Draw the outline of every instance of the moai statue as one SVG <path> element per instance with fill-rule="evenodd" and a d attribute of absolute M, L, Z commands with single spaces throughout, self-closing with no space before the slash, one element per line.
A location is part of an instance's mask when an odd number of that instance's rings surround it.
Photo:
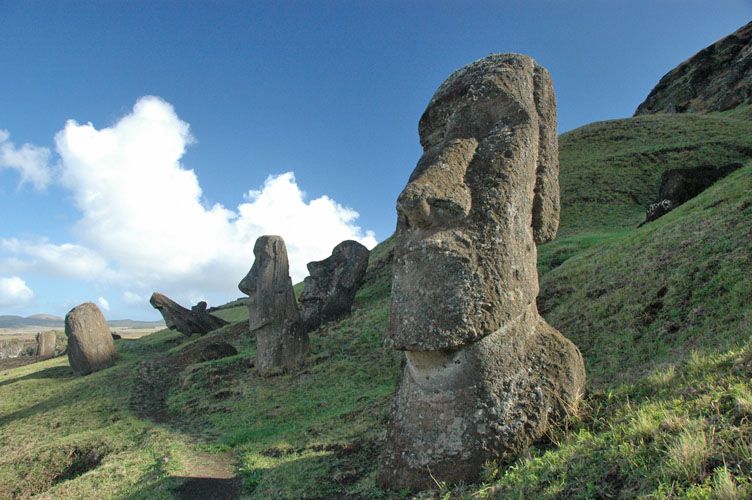
<path fill-rule="evenodd" d="M 439 87 L 420 120 L 419 131 L 423 154 L 397 202 L 398 219 L 389 322 L 384 337 L 387 346 L 404 351 L 406 357 L 388 425 L 379 484 L 390 489 L 433 487 L 436 481 L 456 482 L 477 480 L 485 461 L 510 458 L 543 434 L 552 422 L 574 412 L 585 385 L 584 363 L 577 348 L 539 316 L 535 302 L 539 291 L 536 264 L 536 245 L 554 238 L 559 220 L 558 155 L 555 96 L 549 73 L 528 56 L 498 53 L 456 71 Z"/>
<path fill-rule="evenodd" d="M 302 323 L 304 331 L 309 332 L 316 329 L 326 322 L 333 321 L 348 315 L 351 311 L 355 296 L 362 284 L 367 270 L 370 252 L 364 245 L 352 240 L 347 240 L 338 244 L 333 250 L 331 256 L 321 261 L 316 261 L 306 264 L 310 274 L 304 281 L 304 287 L 300 297 Z"/>
<path fill-rule="evenodd" d="M 99 308 L 93 302 L 87 302 L 73 308 L 65 317 L 65 333 L 68 339 L 67 352 L 70 366 L 77 375 L 87 375 L 113 365 L 116 359 L 116 353 L 114 344 L 108 324 Z"/>
<path fill-rule="evenodd" d="M 257 349 L 255 367 L 261 375 L 270 375 L 293 369 L 301 364 L 309 347 L 308 336 L 302 331 L 299 312 L 289 272 L 287 252 L 284 241 L 280 236 L 260 236 L 254 246 L 255 260 L 248 274 L 239 284 L 239 289 L 249 296 L 248 304 L 250 328 L 251 333 L 256 335 Z"/>

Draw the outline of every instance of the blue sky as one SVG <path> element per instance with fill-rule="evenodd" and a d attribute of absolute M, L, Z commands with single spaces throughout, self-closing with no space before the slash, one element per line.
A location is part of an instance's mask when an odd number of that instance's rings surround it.
<path fill-rule="evenodd" d="M 116 2 L 0 2 L 0 146 L 6 152 L 5 165 L 0 161 L 0 314 L 64 313 L 78 302 L 102 299 L 107 317 L 156 318 L 146 300 L 152 290 L 161 290 L 185 302 L 206 298 L 212 304 L 239 296 L 236 285 L 251 265 L 253 240 L 261 231 L 282 234 L 288 242 L 294 279 L 303 278 L 307 261 L 325 257 L 339 239 L 356 238 L 370 245 L 391 235 L 396 221 L 394 202 L 420 155 L 416 123 L 434 90 L 453 70 L 493 52 L 524 52 L 551 70 L 557 92 L 561 132 L 598 120 L 629 116 L 662 75 L 695 52 L 750 21 L 752 1 L 711 0 L 438 2 L 434 1 Z"/>

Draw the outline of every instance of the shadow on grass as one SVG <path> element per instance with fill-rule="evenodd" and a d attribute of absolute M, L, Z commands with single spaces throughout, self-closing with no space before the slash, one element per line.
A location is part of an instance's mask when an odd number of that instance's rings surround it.
<path fill-rule="evenodd" d="M 65 364 L 65 366 L 52 367 L 41 370 L 22 376 L 13 378 L 0 382 L 0 387 L 26 380 L 41 379 L 71 379 L 75 377 L 75 375 L 69 366 Z"/>

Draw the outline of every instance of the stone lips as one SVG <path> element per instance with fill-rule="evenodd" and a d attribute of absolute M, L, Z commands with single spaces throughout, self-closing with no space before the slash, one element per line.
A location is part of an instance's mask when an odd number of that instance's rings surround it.
<path fill-rule="evenodd" d="M 431 488 L 438 482 L 476 481 L 486 460 L 510 458 L 543 434 L 552 422 L 575 411 L 585 383 L 583 359 L 576 347 L 540 317 L 535 302 L 538 292 L 535 245 L 554 238 L 559 219 L 558 156 L 555 99 L 549 74 L 529 57 L 515 54 L 496 54 L 470 64 L 451 75 L 438 89 L 420 120 L 419 131 L 424 152 L 397 202 L 398 215 L 389 324 L 384 335 L 386 345 L 405 351 L 405 361 L 390 416 L 378 482 L 384 489 Z"/>
<path fill-rule="evenodd" d="M 302 331 L 297 303 L 289 274 L 289 265 L 284 240 L 278 236 L 263 236 L 258 238 L 254 246 L 254 262 L 248 274 L 238 285 L 240 290 L 248 295 L 249 326 L 251 333 L 256 336 L 257 345 L 255 367 L 261 375 L 271 375 L 281 371 L 292 370 L 301 364 L 309 347 L 308 334 Z"/>
<path fill-rule="evenodd" d="M 350 313 L 356 292 L 362 284 L 366 273 L 370 253 L 366 247 L 352 239 L 340 243 L 333 250 L 331 256 L 321 261 L 315 261 L 307 264 L 310 275 L 304 279 L 304 287 L 300 297 L 302 326 L 304 331 L 308 332 L 314 330 L 326 322 L 337 320 Z"/>
<path fill-rule="evenodd" d="M 70 365 L 74 372 L 80 375 L 86 375 L 112 365 L 116 356 L 114 344 L 107 322 L 98 307 L 93 303 L 87 302 L 72 309 L 65 317 L 65 333 L 68 338 L 67 352 Z"/>
<path fill-rule="evenodd" d="M 643 114 L 723 111 L 752 102 L 752 21 L 735 32 L 702 50 L 666 74 L 649 94 L 645 101 L 638 106 L 634 116 Z"/>

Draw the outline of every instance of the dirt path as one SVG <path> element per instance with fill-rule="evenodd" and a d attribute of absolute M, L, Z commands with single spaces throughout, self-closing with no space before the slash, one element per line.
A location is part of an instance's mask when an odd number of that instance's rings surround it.
<path fill-rule="evenodd" d="M 173 492 L 181 499 L 195 499 L 220 500 L 241 498 L 242 481 L 235 471 L 235 458 L 232 453 L 214 454 L 195 450 L 190 458 L 182 461 L 180 470 L 174 477 L 183 481 Z M 166 400 L 170 387 L 175 383 L 179 371 L 174 363 L 165 363 L 163 359 L 141 362 L 138 368 L 137 379 L 131 395 L 131 406 L 139 416 L 160 424 L 173 424 L 178 428 L 182 425 L 168 411 Z"/>
<path fill-rule="evenodd" d="M 212 454 L 204 452 L 196 452 L 191 459 L 182 463 L 182 468 L 179 477 L 185 480 L 175 491 L 179 499 L 210 499 L 214 500 L 235 499 L 240 497 L 242 482 L 235 472 L 235 458 L 231 453 L 219 454 Z"/>

